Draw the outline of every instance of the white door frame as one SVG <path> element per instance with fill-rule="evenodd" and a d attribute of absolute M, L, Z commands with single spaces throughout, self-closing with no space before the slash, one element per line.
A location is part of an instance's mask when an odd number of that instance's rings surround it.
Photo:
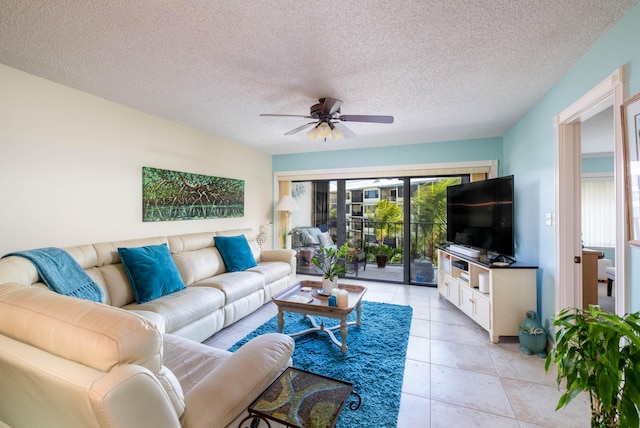
<path fill-rule="evenodd" d="M 626 94 L 626 66 L 621 66 L 595 87 L 568 107 L 554 118 L 556 157 L 555 175 L 556 189 L 555 271 L 555 312 L 567 307 L 582 307 L 582 264 L 574 262 L 576 257 L 582 257 L 581 236 L 581 208 L 580 191 L 581 169 L 580 136 L 580 123 L 612 104 L 614 113 L 614 149 L 615 169 L 614 176 L 616 208 L 616 236 L 615 259 L 616 274 L 615 289 L 616 314 L 626 313 L 627 303 L 626 270 L 627 261 L 625 221 L 624 174 L 621 126 L 621 106 Z"/>

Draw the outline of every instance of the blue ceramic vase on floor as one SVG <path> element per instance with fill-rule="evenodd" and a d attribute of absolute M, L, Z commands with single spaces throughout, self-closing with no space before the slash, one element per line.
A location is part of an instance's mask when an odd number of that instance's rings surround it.
<path fill-rule="evenodd" d="M 547 356 L 546 350 L 547 340 L 547 335 L 535 311 L 527 311 L 526 316 L 519 328 L 519 332 L 520 350 L 527 355 L 531 355 L 535 354 L 542 358 Z"/>

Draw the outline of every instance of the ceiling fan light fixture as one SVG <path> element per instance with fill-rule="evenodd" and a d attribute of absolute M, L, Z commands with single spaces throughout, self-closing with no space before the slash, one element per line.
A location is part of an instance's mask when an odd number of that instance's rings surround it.
<path fill-rule="evenodd" d="M 307 129 L 311 126 L 314 127 L 306 132 L 307 136 L 314 142 L 320 137 L 326 141 L 328 137 L 332 137 L 334 141 L 344 138 L 352 138 L 357 135 L 347 127 L 342 124 L 342 122 L 352 122 L 383 123 L 390 124 L 394 122 L 393 116 L 368 115 L 342 115 L 341 110 L 342 101 L 337 99 L 325 97 L 326 98 L 320 98 L 318 103 L 311 106 L 309 114 L 305 115 L 277 114 L 260 114 L 260 116 L 293 117 L 298 117 L 314 120 L 297 127 L 285 133 L 284 135 L 292 135 Z M 339 125 L 339 129 L 336 129 L 336 125 Z"/>
<path fill-rule="evenodd" d="M 313 141 L 315 141 L 318 137 L 318 131 L 317 127 L 318 126 L 314 127 L 306 133 L 309 138 Z"/>
<path fill-rule="evenodd" d="M 335 127 L 331 130 L 331 134 L 334 141 L 336 141 L 343 137 L 344 136 L 344 132 L 339 129 Z"/>
<path fill-rule="evenodd" d="M 317 129 L 318 136 L 322 138 L 326 138 L 332 135 L 332 131 L 331 128 L 327 122 L 323 122 L 318 125 L 316 129 Z"/>

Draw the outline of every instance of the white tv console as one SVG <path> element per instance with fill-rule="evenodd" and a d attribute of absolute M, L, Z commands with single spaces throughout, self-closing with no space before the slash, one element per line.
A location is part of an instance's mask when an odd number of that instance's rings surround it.
<path fill-rule="evenodd" d="M 516 263 L 505 266 L 504 262 L 499 265 L 482 262 L 478 259 L 463 255 L 449 246 L 438 249 L 438 296 L 445 298 L 462 311 L 488 332 L 491 341 L 496 344 L 501 336 L 517 336 L 519 326 L 529 310 L 537 310 L 536 277 L 537 267 L 523 265 Z M 483 282 L 488 281 L 488 293 L 482 293 L 479 289 L 481 278 Z M 462 268 L 466 262 L 466 269 Z"/>

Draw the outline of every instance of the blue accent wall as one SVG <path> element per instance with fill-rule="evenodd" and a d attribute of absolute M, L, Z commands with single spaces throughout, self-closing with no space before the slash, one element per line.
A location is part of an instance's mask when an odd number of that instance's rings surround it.
<path fill-rule="evenodd" d="M 637 44 L 640 39 L 640 4 L 628 13 L 524 116 L 517 123 L 504 137 L 505 174 L 513 174 L 517 176 L 516 191 L 518 205 L 516 215 L 517 221 L 516 225 L 520 251 L 523 256 L 538 261 L 539 269 L 539 310 L 544 321 L 553 314 L 555 307 L 555 228 L 544 224 L 545 212 L 555 212 L 554 176 L 555 148 L 553 117 L 577 100 L 623 64 L 627 64 L 629 96 L 640 91 L 640 49 Z M 632 311 L 640 310 L 640 292 L 637 279 L 640 274 L 640 269 L 632 266 L 640 267 L 640 249 L 631 249 L 631 259 L 630 303 Z"/>
<path fill-rule="evenodd" d="M 615 162 L 613 156 L 608 156 L 606 157 L 590 157 L 582 159 L 582 173 L 614 173 Z"/>
<path fill-rule="evenodd" d="M 273 155 L 273 172 L 284 171 L 320 169 L 365 167 L 378 166 L 443 163 L 452 162 L 488 160 L 499 159 L 499 169 L 502 162 L 502 137 L 489 138 L 405 145 L 401 144 L 383 147 L 363 149 L 355 149 L 294 154 L 278 155 Z"/>

